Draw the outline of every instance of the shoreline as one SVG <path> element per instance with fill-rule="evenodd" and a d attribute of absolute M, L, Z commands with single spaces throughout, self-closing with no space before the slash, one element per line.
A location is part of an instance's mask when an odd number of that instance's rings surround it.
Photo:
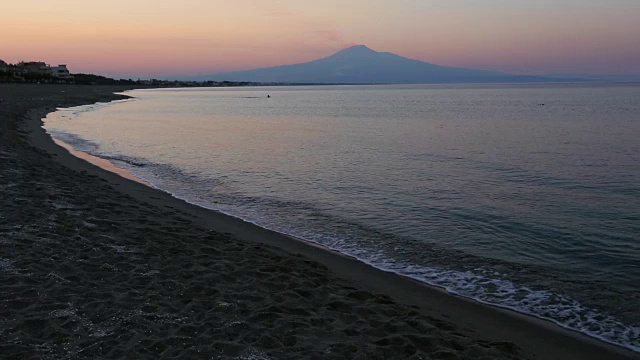
<path fill-rule="evenodd" d="M 95 166 L 114 173 L 129 180 L 134 181 L 153 188 L 153 185 L 140 178 L 135 176 L 125 169 L 119 168 L 109 160 L 98 157 L 85 152 L 74 149 L 71 145 L 51 135 L 50 136 L 55 144 L 67 150 L 71 154 L 76 157 L 84 160 Z"/>
<path fill-rule="evenodd" d="M 255 222 L 210 208 L 205 207 L 181 198 L 170 192 L 166 191 L 143 179 L 134 175 L 124 168 L 119 167 L 110 161 L 73 148 L 73 146 L 49 134 L 54 142 L 68 151 L 73 155 L 90 163 L 102 169 L 116 174 L 129 180 L 134 181 L 169 195 L 177 200 L 206 211 L 210 211 L 220 215 L 229 217 L 236 220 L 276 234 L 282 237 L 288 238 L 292 241 L 301 243 L 305 246 L 318 249 L 318 251 L 327 252 L 335 256 L 342 257 L 361 263 L 376 270 L 414 281 L 420 285 L 435 291 L 439 291 L 448 296 L 455 297 L 465 301 L 496 309 L 516 316 L 520 316 L 531 321 L 541 321 L 551 326 L 555 326 L 575 334 L 579 337 L 583 336 L 588 339 L 628 351 L 635 351 L 622 345 L 599 338 L 563 325 L 551 318 L 545 318 L 528 313 L 506 306 L 499 305 L 451 292 L 446 289 L 403 274 L 398 272 L 382 268 L 361 259 L 312 241 L 263 226 Z M 128 96 L 125 91 L 122 95 Z M 287 251 L 288 247 L 283 249 Z M 122 100 L 114 100 L 117 102 Z"/>
<path fill-rule="evenodd" d="M 74 156 L 65 149 L 55 144 L 53 139 L 42 127 L 42 119 L 51 111 L 51 107 L 30 107 L 26 120 L 20 127 L 27 131 L 27 140 L 31 146 L 44 152 L 56 163 L 71 171 L 85 173 L 107 184 L 121 194 L 143 204 L 148 204 L 159 209 L 168 209 L 187 217 L 193 224 L 216 232 L 228 234 L 244 242 L 273 247 L 285 257 L 301 256 L 329 269 L 331 274 L 364 291 L 385 295 L 399 303 L 417 308 L 419 312 L 427 317 L 454 324 L 456 330 L 471 339 L 516 344 L 526 358 L 553 359 L 632 359 L 638 354 L 618 346 L 612 345 L 564 328 L 547 321 L 449 294 L 444 290 L 432 287 L 409 278 L 375 268 L 360 261 L 316 245 L 262 228 L 237 218 L 190 204 L 167 193 L 127 179 L 116 174 L 90 164 Z M 99 95 L 100 100 L 117 99 L 123 96 L 109 93 Z M 67 107 L 71 105 L 65 103 L 61 105 Z"/>

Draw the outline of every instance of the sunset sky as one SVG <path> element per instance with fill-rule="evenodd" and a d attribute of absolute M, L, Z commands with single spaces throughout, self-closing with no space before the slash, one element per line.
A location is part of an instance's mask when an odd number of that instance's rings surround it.
<path fill-rule="evenodd" d="M 167 78 L 303 62 L 326 56 L 352 44 L 364 44 L 375 50 L 386 51 L 437 64 L 493 70 L 521 74 L 578 73 L 611 74 L 640 73 L 640 0 L 332 0 L 316 1 L 294 0 L 179 0 L 118 0 L 100 1 L 74 0 L 20 0 L 3 2 L 0 8 L 0 59 L 11 63 L 23 60 L 38 60 L 53 64 L 68 64 L 73 72 L 89 72 L 118 77 L 152 77 Z"/>

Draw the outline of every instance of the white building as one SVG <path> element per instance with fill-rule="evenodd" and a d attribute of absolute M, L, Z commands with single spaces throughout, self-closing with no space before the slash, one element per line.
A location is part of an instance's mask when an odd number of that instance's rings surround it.
<path fill-rule="evenodd" d="M 51 73 L 52 77 L 62 79 L 67 79 L 71 77 L 68 69 L 66 65 L 60 65 L 56 66 L 52 66 L 51 69 Z"/>

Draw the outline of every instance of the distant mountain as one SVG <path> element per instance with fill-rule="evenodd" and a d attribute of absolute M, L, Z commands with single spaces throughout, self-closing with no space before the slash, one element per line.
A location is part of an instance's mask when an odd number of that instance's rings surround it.
<path fill-rule="evenodd" d="M 222 73 L 194 78 L 192 80 L 241 81 L 272 83 L 320 83 L 343 84 L 408 84 L 431 83 L 487 83 L 510 82 L 529 82 L 554 81 L 547 78 L 528 76 L 516 76 L 490 71 L 441 66 L 403 57 L 389 52 L 377 52 L 363 45 L 358 45 L 340 51 L 328 57 L 300 64 L 287 65 L 243 71 Z"/>

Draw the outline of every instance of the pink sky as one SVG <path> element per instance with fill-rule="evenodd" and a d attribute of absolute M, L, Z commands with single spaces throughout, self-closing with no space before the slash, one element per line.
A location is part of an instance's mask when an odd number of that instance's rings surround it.
<path fill-rule="evenodd" d="M 640 72 L 640 0 L 566 0 L 562 2 L 547 0 L 454 0 L 446 1 L 410 0 L 326 0 L 322 2 L 297 0 L 173 1 L 129 0 L 113 0 L 101 2 L 70 0 L 46 1 L 22 0 L 3 4 L 0 16 L 0 59 L 10 62 L 25 60 L 39 60 L 54 64 L 68 64 L 73 72 L 89 72 L 118 77 L 167 77 L 205 74 L 302 62 L 326 56 L 351 44 L 364 44 L 378 51 L 387 51 L 437 64 L 495 70 L 523 74 L 571 73 L 622 74 Z"/>

